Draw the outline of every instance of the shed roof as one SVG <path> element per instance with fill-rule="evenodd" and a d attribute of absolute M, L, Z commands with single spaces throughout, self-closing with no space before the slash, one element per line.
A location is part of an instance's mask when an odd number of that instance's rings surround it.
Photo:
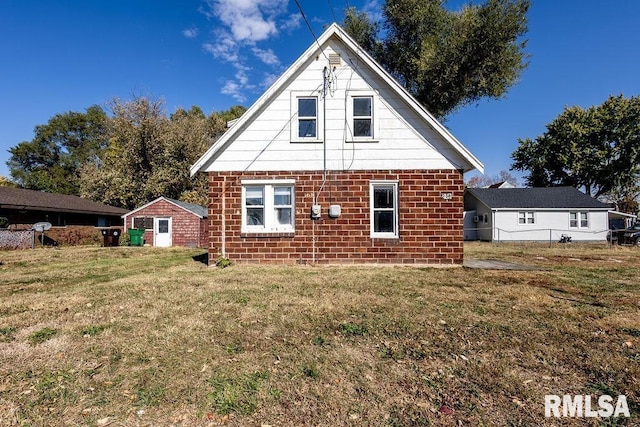
<path fill-rule="evenodd" d="M 164 197 L 160 197 L 150 202 L 131 211 L 125 213 L 122 217 L 128 216 L 137 212 L 160 201 L 165 201 L 181 208 L 201 218 L 208 218 L 208 211 L 206 207 L 199 205 Z"/>
<path fill-rule="evenodd" d="M 531 209 L 597 209 L 608 210 L 609 206 L 581 192 L 573 187 L 547 187 L 543 188 L 468 188 L 467 191 L 490 208 L 518 209 L 522 208 Z"/>
<path fill-rule="evenodd" d="M 50 193 L 40 191 L 8 187 L 0 187 L 0 208 L 10 209 L 61 212 L 73 213 L 120 216 L 128 210 L 96 202 L 76 196 Z"/>

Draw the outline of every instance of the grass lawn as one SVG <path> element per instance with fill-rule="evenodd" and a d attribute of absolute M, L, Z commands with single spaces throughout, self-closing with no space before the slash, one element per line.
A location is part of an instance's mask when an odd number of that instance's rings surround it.
<path fill-rule="evenodd" d="M 261 266 L 236 265 L 225 269 L 208 268 L 197 260 L 202 250 L 89 247 L 0 252 L 0 425 L 77 425 L 384 426 L 427 426 L 640 425 L 640 249 L 582 245 L 496 245 L 471 243 L 465 247 L 465 257 L 490 258 L 544 267 L 545 271 L 493 271 L 462 268 Z M 593 395 L 626 395 L 632 419 L 545 419 L 544 395 Z"/>

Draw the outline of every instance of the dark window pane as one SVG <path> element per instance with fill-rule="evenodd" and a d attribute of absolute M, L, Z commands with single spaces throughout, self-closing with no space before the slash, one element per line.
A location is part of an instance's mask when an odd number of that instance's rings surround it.
<path fill-rule="evenodd" d="M 353 99 L 353 113 L 354 117 L 357 116 L 362 116 L 371 117 L 371 101 L 372 101 L 370 97 L 357 97 Z"/>
<path fill-rule="evenodd" d="M 374 208 L 393 208 L 394 206 L 393 186 L 375 186 L 374 189 Z"/>
<path fill-rule="evenodd" d="M 159 220 L 158 221 L 158 233 L 168 233 L 169 231 L 169 220 L 163 219 Z"/>
<path fill-rule="evenodd" d="M 304 120 L 299 120 L 299 130 L 298 137 L 316 137 L 316 119 L 306 119 Z"/>
<path fill-rule="evenodd" d="M 264 225 L 264 212 L 263 208 L 247 208 L 247 214 L 246 218 L 247 222 L 247 225 Z"/>
<path fill-rule="evenodd" d="M 274 187 L 274 205 L 291 205 L 291 187 Z"/>
<path fill-rule="evenodd" d="M 275 211 L 277 224 L 280 225 L 291 225 L 292 221 L 291 208 L 276 208 Z"/>
<path fill-rule="evenodd" d="M 316 117 L 316 99 L 310 98 L 303 98 L 298 100 L 298 117 Z"/>
<path fill-rule="evenodd" d="M 374 232 L 383 232 L 394 233 L 394 211 L 374 211 Z"/>
<path fill-rule="evenodd" d="M 371 127 L 371 119 L 354 119 L 354 136 L 359 137 L 368 137 L 372 136 Z"/>

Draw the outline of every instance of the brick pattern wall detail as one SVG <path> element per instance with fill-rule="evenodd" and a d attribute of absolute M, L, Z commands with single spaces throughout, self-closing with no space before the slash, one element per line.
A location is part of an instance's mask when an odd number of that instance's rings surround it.
<path fill-rule="evenodd" d="M 455 170 L 384 170 L 380 171 L 350 171 L 328 172 L 326 182 L 318 200 L 322 208 L 322 218 L 315 220 L 310 219 L 310 211 L 323 180 L 323 171 L 313 172 L 286 171 L 276 172 L 209 172 L 209 204 L 208 208 L 209 248 L 210 266 L 220 256 L 223 243 L 226 257 L 235 262 L 286 263 L 410 263 L 461 264 L 463 259 L 463 194 L 464 186 L 462 173 Z M 241 233 L 242 204 L 241 179 L 295 179 L 295 233 L 275 235 L 264 234 L 254 235 Z M 370 238 L 370 208 L 369 193 L 371 180 L 397 180 L 399 195 L 399 239 Z M 341 205 L 341 215 L 337 218 L 328 217 L 329 204 Z M 442 193 L 451 193 L 451 199 L 443 200 Z"/>
<path fill-rule="evenodd" d="M 202 247 L 204 248 L 208 246 L 207 219 L 201 219 L 196 215 L 171 203 L 164 200 L 159 200 L 145 208 L 125 217 L 125 228 L 132 228 L 132 219 L 138 217 L 152 217 L 154 218 L 161 217 L 165 218 L 172 217 L 172 245 L 186 247 Z M 154 245 L 154 231 L 147 229 L 144 234 L 144 240 L 145 244 Z"/>

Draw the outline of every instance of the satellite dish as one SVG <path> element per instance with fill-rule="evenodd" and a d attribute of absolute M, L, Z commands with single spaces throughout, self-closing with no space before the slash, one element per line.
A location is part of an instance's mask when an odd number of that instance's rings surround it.
<path fill-rule="evenodd" d="M 38 222 L 33 225 L 32 229 L 39 232 L 43 232 L 48 230 L 51 229 L 52 225 L 51 223 L 47 222 Z"/>

